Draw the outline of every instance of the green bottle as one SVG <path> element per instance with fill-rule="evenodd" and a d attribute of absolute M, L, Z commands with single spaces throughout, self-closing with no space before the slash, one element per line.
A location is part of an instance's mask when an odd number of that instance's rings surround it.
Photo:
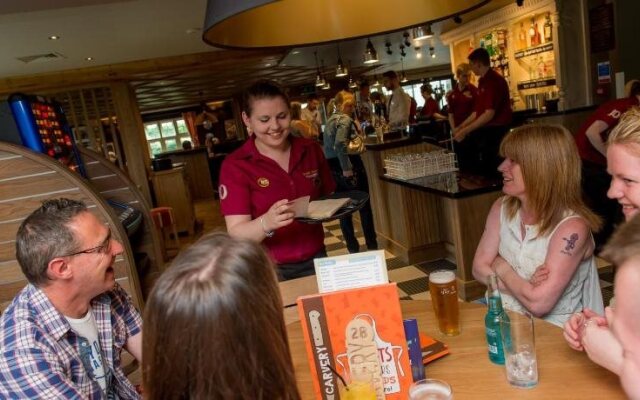
<path fill-rule="evenodd" d="M 493 274 L 489 276 L 488 285 L 488 310 L 485 319 L 485 326 L 488 349 L 488 353 L 490 361 L 496 364 L 503 365 L 505 361 L 503 346 L 501 336 L 501 330 L 500 321 L 508 318 L 503 309 L 500 293 L 498 289 L 497 276 Z"/>

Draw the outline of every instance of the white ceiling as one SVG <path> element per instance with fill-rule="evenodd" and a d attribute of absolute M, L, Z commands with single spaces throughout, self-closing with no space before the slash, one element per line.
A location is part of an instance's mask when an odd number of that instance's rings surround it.
<path fill-rule="evenodd" d="M 1 0 L 0 6 L 0 78 L 33 74 L 162 57 L 211 51 L 216 50 L 201 40 L 201 32 L 207 0 Z M 64 58 L 24 63 L 16 58 L 54 52 L 61 53 Z M 49 35 L 60 35 L 61 40 L 48 40 Z M 93 57 L 94 61 L 86 61 L 85 57 Z M 188 34 L 187 30 L 194 28 L 195 32 Z"/>

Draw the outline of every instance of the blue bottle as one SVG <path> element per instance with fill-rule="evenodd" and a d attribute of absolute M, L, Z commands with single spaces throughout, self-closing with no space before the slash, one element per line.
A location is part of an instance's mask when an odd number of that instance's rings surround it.
<path fill-rule="evenodd" d="M 505 359 L 501 335 L 501 328 L 500 321 L 508 318 L 503 309 L 500 293 L 498 289 L 497 276 L 493 274 L 489 276 L 488 287 L 488 310 L 485 319 L 485 326 L 488 349 L 489 360 L 495 364 L 504 365 Z"/>

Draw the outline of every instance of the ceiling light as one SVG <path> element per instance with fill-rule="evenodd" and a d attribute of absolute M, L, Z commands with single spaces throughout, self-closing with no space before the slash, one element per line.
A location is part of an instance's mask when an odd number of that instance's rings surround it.
<path fill-rule="evenodd" d="M 405 47 L 404 44 L 401 43 L 399 46 L 400 49 L 400 53 L 401 57 L 405 57 L 406 56 L 406 52 L 404 50 Z"/>
<path fill-rule="evenodd" d="M 381 86 L 380 85 L 380 83 L 378 79 L 377 75 L 374 75 L 374 84 L 373 82 L 372 86 L 377 87 Z"/>
<path fill-rule="evenodd" d="M 324 82 L 326 83 L 322 86 L 322 90 L 327 90 L 331 88 L 330 83 L 328 82 Z"/>
<path fill-rule="evenodd" d="M 197 27 L 193 27 L 185 30 L 185 33 L 188 34 L 193 34 L 201 31 L 202 29 Z"/>
<path fill-rule="evenodd" d="M 434 47 L 430 47 L 429 49 L 429 53 L 431 57 L 432 58 L 436 58 L 436 55 Z"/>
<path fill-rule="evenodd" d="M 267 67 L 271 67 L 272 64 L 270 63 L 265 63 L 265 65 L 263 66 Z"/>
<path fill-rule="evenodd" d="M 342 61 L 340 53 L 339 43 L 337 46 L 338 52 L 338 58 L 336 70 L 336 77 L 341 77 L 345 76 L 349 73 L 348 72 Z"/>
<path fill-rule="evenodd" d="M 419 59 L 423 58 L 422 57 L 422 53 L 418 51 L 416 54 L 416 58 Z"/>
<path fill-rule="evenodd" d="M 56 35 L 52 35 L 47 38 L 50 40 L 56 40 L 60 39 L 60 36 Z"/>
<path fill-rule="evenodd" d="M 300 54 L 300 51 L 296 50 L 295 50 L 291 52 L 292 55 L 296 55 Z"/>
<path fill-rule="evenodd" d="M 422 25 L 417 27 L 413 29 L 413 36 L 414 40 L 421 40 L 429 38 L 433 36 L 432 29 L 431 31 L 431 26 L 430 24 L 428 25 Z"/>
<path fill-rule="evenodd" d="M 366 49 L 364 55 L 364 64 L 371 64 L 375 63 L 379 61 L 377 55 L 377 53 L 370 40 L 369 38 L 366 45 Z"/>
<path fill-rule="evenodd" d="M 350 76 L 349 80 L 348 87 L 352 89 L 354 89 L 358 87 L 358 85 Z"/>
<path fill-rule="evenodd" d="M 318 51 L 314 51 L 315 63 L 316 63 L 317 71 L 315 86 L 320 87 L 324 86 L 326 82 L 322 74 L 318 63 L 317 52 Z"/>
<path fill-rule="evenodd" d="M 95 59 L 92 57 L 86 57 L 85 60 L 88 61 L 92 61 Z"/>

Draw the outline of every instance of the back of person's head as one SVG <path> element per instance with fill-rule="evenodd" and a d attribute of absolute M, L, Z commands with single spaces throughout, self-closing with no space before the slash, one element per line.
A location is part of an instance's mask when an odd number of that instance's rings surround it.
<path fill-rule="evenodd" d="M 638 259 L 640 262 L 640 215 L 637 215 L 629 221 L 620 226 L 614 233 L 601 252 L 600 256 L 617 266 L 621 266 L 631 259 Z"/>
<path fill-rule="evenodd" d="M 385 72 L 381 75 L 385 78 L 392 79 L 397 79 L 398 77 L 397 73 L 393 70 L 390 70 Z"/>
<path fill-rule="evenodd" d="M 288 96 L 280 85 L 273 81 L 269 80 L 258 80 L 244 91 L 242 102 L 243 111 L 247 116 L 251 116 L 253 102 L 257 100 L 267 99 L 280 98 L 288 105 L 290 104 Z"/>
<path fill-rule="evenodd" d="M 467 63 L 461 63 L 457 66 L 456 70 L 456 74 L 457 76 L 462 75 L 470 75 L 471 73 L 471 68 L 469 64 Z"/>
<path fill-rule="evenodd" d="M 299 399 L 284 323 L 282 302 L 273 265 L 259 244 L 248 240 L 234 239 L 225 234 L 215 233 L 206 236 L 178 255 L 170 267 L 157 281 L 150 295 L 145 309 L 143 339 L 143 383 L 146 399 L 154 400 L 161 399 Z"/>
<path fill-rule="evenodd" d="M 570 132 L 563 127 L 554 125 L 530 124 L 515 129 L 505 136 L 500 146 L 500 155 L 517 163 L 520 167 L 523 177 L 526 194 L 531 208 L 537 217 L 539 234 L 543 235 L 551 230 L 564 216 L 565 211 L 573 211 L 584 217 L 591 229 L 595 231 L 599 229 L 601 221 L 584 203 L 581 196 L 581 162 L 575 142 Z M 521 204 L 517 198 L 511 197 L 507 198 L 508 215 L 513 218 Z"/>
<path fill-rule="evenodd" d="M 334 99 L 334 103 L 337 110 L 342 112 L 346 106 L 355 105 L 355 97 L 353 93 L 344 90 L 340 90 L 335 96 Z"/>
<path fill-rule="evenodd" d="M 369 89 L 370 87 L 370 85 L 368 81 L 366 80 L 364 80 L 359 83 L 359 89 L 362 90 Z"/>
<path fill-rule="evenodd" d="M 486 49 L 482 48 L 478 48 L 474 50 L 468 55 L 468 60 L 471 62 L 478 62 L 485 66 L 489 66 L 490 64 L 490 58 L 489 54 Z"/>
<path fill-rule="evenodd" d="M 420 89 L 421 93 L 425 93 L 429 94 L 429 95 L 433 93 L 433 89 L 432 89 L 431 85 L 427 84 L 423 84 Z"/>
<path fill-rule="evenodd" d="M 80 214 L 87 211 L 86 205 L 80 201 L 65 198 L 45 200 L 40 207 L 34 211 L 21 223 L 16 236 L 16 257 L 21 267 L 23 273 L 29 282 L 37 286 L 45 286 L 48 281 L 47 271 L 49 262 L 54 258 L 75 252 L 79 244 L 70 226 L 74 218 Z"/>
<path fill-rule="evenodd" d="M 307 101 L 308 103 L 315 100 L 318 101 L 319 101 L 319 96 L 317 94 L 313 93 L 312 93 L 307 96 Z"/>
<path fill-rule="evenodd" d="M 623 145 L 640 157 L 640 107 L 632 107 L 622 115 L 617 125 L 612 130 L 608 138 L 607 143 L 608 146 L 615 144 Z"/>
<path fill-rule="evenodd" d="M 638 80 L 634 79 L 627 82 L 624 89 L 625 93 L 625 97 L 633 97 L 640 96 L 640 80 Z"/>
<path fill-rule="evenodd" d="M 294 101 L 290 103 L 290 111 L 291 119 L 294 120 L 300 120 L 301 118 L 301 114 L 302 106 L 300 102 Z"/>
<path fill-rule="evenodd" d="M 182 142 L 182 146 L 183 150 L 189 150 L 193 148 L 192 142 L 188 140 L 186 140 Z"/>

